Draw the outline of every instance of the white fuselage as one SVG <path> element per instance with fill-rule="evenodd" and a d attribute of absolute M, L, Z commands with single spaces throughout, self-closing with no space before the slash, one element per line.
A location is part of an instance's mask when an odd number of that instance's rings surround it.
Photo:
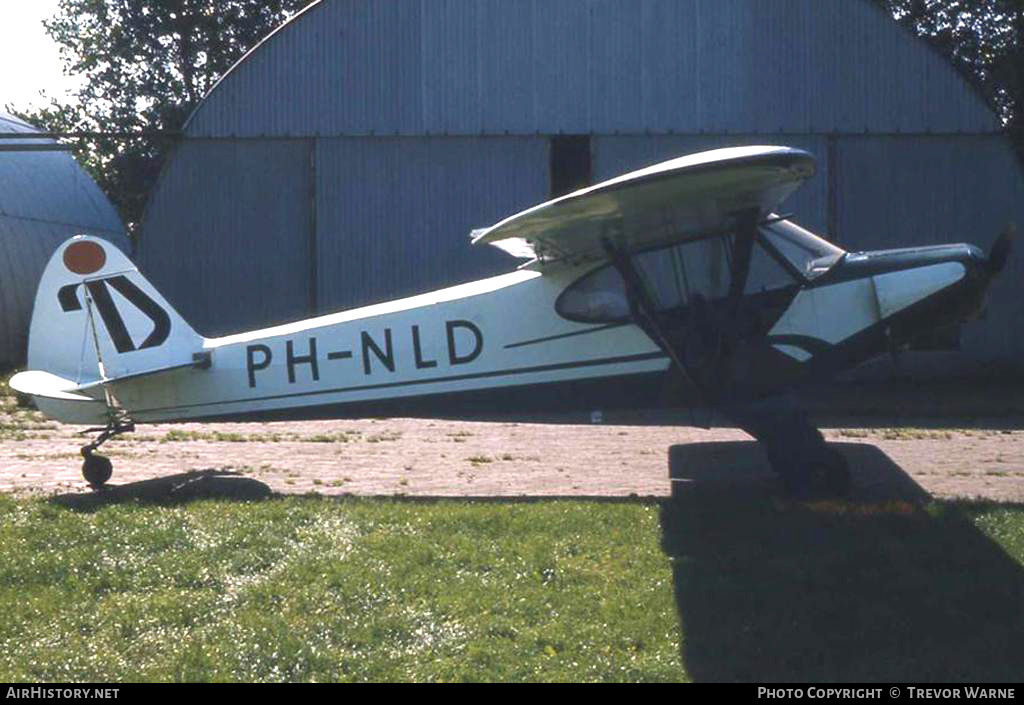
<path fill-rule="evenodd" d="M 599 326 L 568 321 L 555 313 L 555 299 L 585 268 L 543 274 L 524 270 L 404 299 L 261 330 L 204 341 L 204 351 L 210 354 L 209 369 L 185 368 L 168 373 L 174 377 L 127 379 L 116 387 L 118 399 L 140 423 L 372 402 L 378 400 L 663 371 L 669 366 L 668 358 L 634 325 Z"/>
<path fill-rule="evenodd" d="M 375 413 L 386 405 L 387 414 L 460 416 L 467 395 L 485 395 L 500 408 L 513 391 L 539 412 L 589 382 L 598 384 L 597 398 L 621 396 L 618 384 L 625 378 L 643 394 L 654 396 L 670 363 L 669 356 L 633 323 L 573 322 L 556 312 L 558 296 L 599 264 L 548 267 L 542 272 L 528 269 L 399 300 L 221 338 L 202 338 L 188 327 L 154 289 L 142 294 L 120 285 L 136 302 L 114 297 L 109 304 L 125 328 L 120 351 L 114 349 L 106 318 L 98 322 L 91 308 L 56 292 L 77 292 L 75 285 L 61 287 L 59 261 L 50 265 L 37 298 L 37 308 L 68 309 L 47 311 L 30 337 L 30 360 L 47 357 L 66 362 L 53 388 L 30 389 L 44 414 L 69 423 L 105 424 L 113 406 L 122 408 L 134 422 L 149 423 L 211 418 L 349 416 Z M 800 288 L 769 332 L 767 339 L 777 352 L 803 368 L 813 355 L 800 342 L 813 339 L 827 348 L 841 344 L 965 278 L 964 263 L 952 261 Z M 98 284 L 131 276 L 146 287 L 138 272 L 114 265 L 91 283 L 96 294 L 103 293 Z M 76 335 L 61 335 L 52 322 L 63 319 L 78 322 Z M 105 360 L 100 380 L 96 379 L 98 358 Z M 634 385 L 642 374 L 652 386 Z M 159 341 L 146 347 L 157 328 Z"/>

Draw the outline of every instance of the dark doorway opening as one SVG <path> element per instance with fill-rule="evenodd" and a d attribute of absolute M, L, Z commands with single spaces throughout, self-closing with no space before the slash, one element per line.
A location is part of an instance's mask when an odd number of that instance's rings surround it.
<path fill-rule="evenodd" d="M 591 141 L 589 135 L 560 135 L 551 137 L 550 162 L 550 197 L 556 198 L 590 185 L 592 173 L 591 166 Z"/>

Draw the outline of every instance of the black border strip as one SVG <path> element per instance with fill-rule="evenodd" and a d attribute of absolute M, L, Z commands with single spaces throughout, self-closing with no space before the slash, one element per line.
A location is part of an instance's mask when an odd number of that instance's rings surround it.
<path fill-rule="evenodd" d="M 510 344 L 504 346 L 505 349 L 509 349 L 532 345 L 538 343 L 582 335 L 619 327 L 627 325 L 629 321 L 617 322 L 562 334 L 558 334 L 519 342 Z"/>
<path fill-rule="evenodd" d="M 312 391 L 200 403 L 131 410 L 136 414 L 160 412 L 178 409 L 186 409 L 292 398 L 357 391 L 414 386 L 426 384 L 522 374 L 567 369 L 668 358 L 662 351 L 576 362 L 543 365 L 524 368 L 499 370 L 401 382 L 382 383 Z"/>

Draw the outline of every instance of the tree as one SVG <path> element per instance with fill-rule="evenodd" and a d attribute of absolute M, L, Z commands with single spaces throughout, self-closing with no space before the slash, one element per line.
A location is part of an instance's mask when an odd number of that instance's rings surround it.
<path fill-rule="evenodd" d="M 876 0 L 901 24 L 928 41 L 952 62 L 976 88 L 1002 120 L 1010 135 L 1020 157 L 1024 161 L 1024 0 Z"/>
<path fill-rule="evenodd" d="M 69 103 L 51 99 L 50 105 L 38 110 L 18 113 L 16 105 L 7 108 L 30 122 L 50 131 L 104 133 L 108 136 L 93 136 L 80 140 L 75 153 L 117 207 L 132 233 L 136 231 L 147 198 L 166 154 L 190 113 L 219 79 L 244 53 L 311 0 L 61 0 L 56 15 L 44 24 L 49 35 L 59 44 L 66 74 L 85 76 L 84 84 Z"/>

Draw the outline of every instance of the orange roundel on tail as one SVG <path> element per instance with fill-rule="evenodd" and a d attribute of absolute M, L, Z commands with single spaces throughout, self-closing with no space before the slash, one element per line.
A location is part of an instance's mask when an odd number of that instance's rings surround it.
<path fill-rule="evenodd" d="M 84 275 L 93 273 L 101 269 L 106 261 L 106 255 L 103 249 L 99 244 L 88 241 L 81 241 L 70 244 L 65 250 L 63 256 L 63 262 L 67 269 L 76 274 Z"/>

